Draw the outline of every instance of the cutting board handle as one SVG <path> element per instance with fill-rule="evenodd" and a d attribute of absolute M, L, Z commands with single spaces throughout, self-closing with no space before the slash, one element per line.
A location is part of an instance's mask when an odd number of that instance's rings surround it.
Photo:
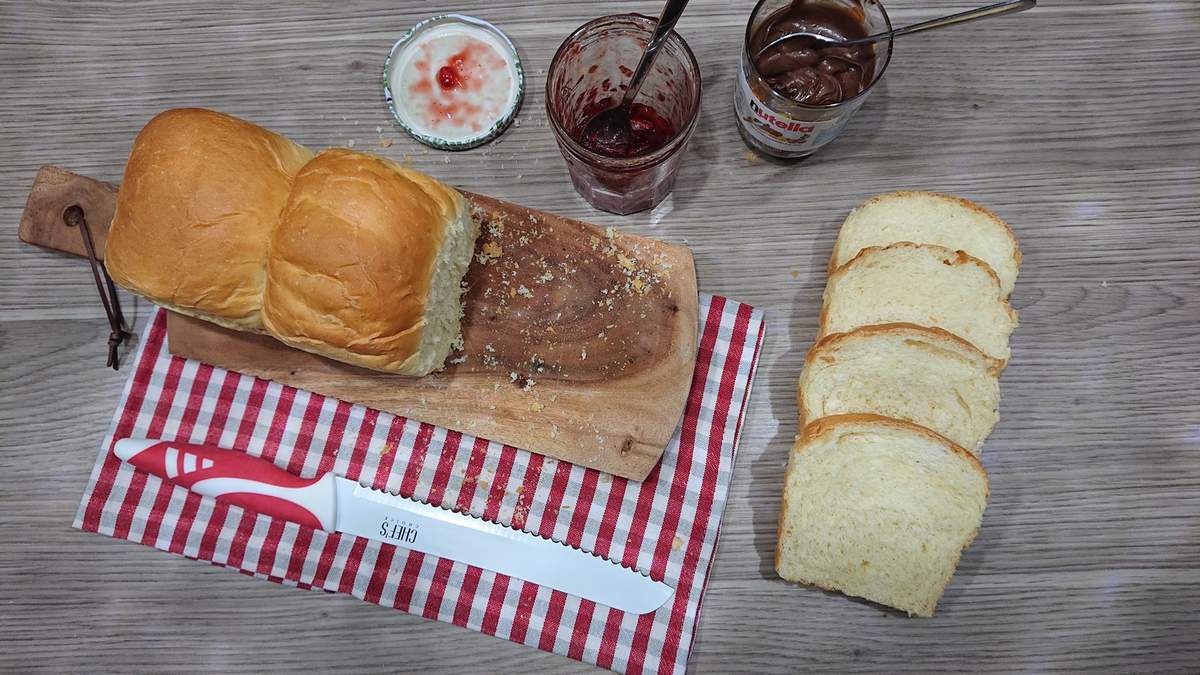
<path fill-rule="evenodd" d="M 47 165 L 40 168 L 35 179 L 19 224 L 19 238 L 26 243 L 80 257 L 87 257 L 83 241 L 77 229 L 66 225 L 63 218 L 64 211 L 73 204 L 81 207 L 93 238 L 97 257 L 103 259 L 109 229 L 115 209 L 117 189 L 115 185 L 77 174 L 54 165 Z"/>

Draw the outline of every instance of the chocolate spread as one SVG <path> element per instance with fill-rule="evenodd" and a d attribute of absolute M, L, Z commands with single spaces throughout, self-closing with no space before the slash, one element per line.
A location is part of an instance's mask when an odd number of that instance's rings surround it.
<path fill-rule="evenodd" d="M 873 45 L 849 47 L 826 46 L 812 38 L 794 38 L 768 50 L 755 59 L 755 66 L 768 84 L 777 92 L 800 103 L 812 105 L 830 105 L 854 97 L 870 84 L 874 75 L 876 58 Z M 757 54 L 766 44 L 789 33 L 804 31 L 844 40 L 868 36 L 861 12 L 808 0 L 794 0 L 791 4 L 769 16 L 751 38 L 749 46 L 750 54 Z"/>

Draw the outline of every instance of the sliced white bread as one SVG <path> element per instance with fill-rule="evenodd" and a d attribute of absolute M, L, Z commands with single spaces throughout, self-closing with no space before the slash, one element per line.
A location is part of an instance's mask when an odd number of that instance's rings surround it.
<path fill-rule="evenodd" d="M 1010 354 L 1008 339 L 1017 322 L 1017 314 L 1002 297 L 998 278 L 987 264 L 961 251 L 955 251 L 939 246 L 904 243 L 868 248 L 830 275 L 825 290 L 818 337 L 847 332 L 862 326 L 890 323 L 907 323 L 944 329 L 968 341 L 991 357 L 1007 362 Z"/>
<path fill-rule="evenodd" d="M 987 503 L 988 489 L 985 471 L 974 456 L 946 439 L 917 425 L 873 415 L 853 415 L 826 417 L 807 426 L 793 448 L 788 465 L 778 536 L 776 567 L 782 578 L 866 599 L 920 616 L 931 616 L 956 567 L 962 550 L 974 539 Z"/>
<path fill-rule="evenodd" d="M 939 193 L 919 191 L 903 191 L 876 196 L 853 210 L 843 223 L 831 257 L 830 272 L 851 260 L 863 249 L 875 246 L 885 246 L 904 241 L 922 244 L 937 244 L 953 250 L 961 250 L 989 264 L 999 277 L 1002 297 L 1008 298 L 1013 289 L 1021 259 L 1018 243 L 1010 227 L 993 212 L 971 201 Z"/>
<path fill-rule="evenodd" d="M 959 337 L 941 329 L 900 323 L 860 327 L 848 333 L 832 334 L 820 340 L 808 353 L 799 382 L 798 397 L 801 425 L 827 416 L 851 413 L 872 413 L 913 422 L 939 433 L 978 456 L 998 417 L 999 390 L 998 375 L 1003 365 Z"/>

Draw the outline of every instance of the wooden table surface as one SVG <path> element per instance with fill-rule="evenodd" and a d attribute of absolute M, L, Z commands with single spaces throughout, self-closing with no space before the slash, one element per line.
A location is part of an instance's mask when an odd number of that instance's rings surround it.
<path fill-rule="evenodd" d="M 765 309 L 767 336 L 691 663 L 697 671 L 1151 669 L 1195 672 L 1200 666 L 1200 120 L 1200 9 L 1194 1 L 1044 3 L 1031 13 L 903 40 L 885 79 L 840 139 L 803 165 L 781 166 L 750 155 L 736 133 L 731 105 L 738 48 L 752 4 L 694 0 L 678 27 L 698 55 L 704 82 L 702 117 L 670 199 L 652 212 L 620 218 L 592 210 L 572 190 L 544 114 L 545 71 L 555 47 L 573 28 L 603 11 L 657 12 L 656 3 L 462 2 L 444 8 L 420 2 L 130 3 L 4 2 L 0 6 L 0 220 L 7 228 L 0 244 L 0 669 L 119 670 L 130 667 L 292 670 L 304 667 L 449 671 L 584 670 L 588 665 L 340 596 L 288 589 L 70 527 L 78 500 L 125 377 L 102 367 L 106 324 L 85 264 L 18 243 L 15 226 L 37 168 L 46 162 L 118 182 L 134 134 L 153 114 L 169 107 L 201 105 L 243 116 L 315 148 L 350 144 L 395 158 L 465 188 L 561 214 L 691 245 L 703 288 Z M 816 325 L 824 268 L 839 223 L 856 202 L 901 187 L 937 189 L 975 199 L 1008 219 L 1020 238 L 1025 262 L 1012 300 L 1022 315 L 1002 384 L 1001 420 L 983 455 L 992 489 L 985 521 L 933 620 L 908 619 L 836 595 L 788 585 L 775 576 L 771 561 L 784 462 L 797 426 L 793 387 Z M 405 29 L 437 9 L 465 11 L 496 22 L 517 42 L 529 79 L 518 126 L 482 149 L 452 155 L 418 146 L 390 123 L 379 86 L 383 57 Z M 963 2 L 889 0 L 897 24 L 967 7 Z M 141 324 L 150 307 L 126 295 L 129 312 Z"/>

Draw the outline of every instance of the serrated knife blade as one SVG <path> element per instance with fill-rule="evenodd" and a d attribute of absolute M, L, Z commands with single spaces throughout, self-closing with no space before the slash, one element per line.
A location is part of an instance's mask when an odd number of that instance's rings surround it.
<path fill-rule="evenodd" d="M 514 528 L 361 485 L 355 481 L 329 473 L 309 479 L 301 479 L 264 460 L 240 452 L 209 446 L 148 439 L 119 439 L 113 451 L 122 461 L 193 491 L 255 511 L 319 529 L 339 531 L 449 559 L 541 585 L 636 615 L 658 610 L 674 592 L 670 586 L 594 554 Z"/>

